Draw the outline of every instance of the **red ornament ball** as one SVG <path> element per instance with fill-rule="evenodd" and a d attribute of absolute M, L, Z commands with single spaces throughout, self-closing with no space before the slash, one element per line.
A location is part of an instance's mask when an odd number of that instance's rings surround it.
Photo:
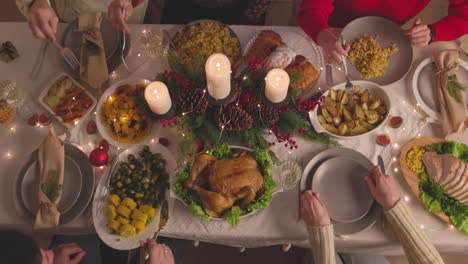
<path fill-rule="evenodd" d="M 100 147 L 98 147 L 91 152 L 89 156 L 89 159 L 92 165 L 96 167 L 100 167 L 106 165 L 108 161 L 108 152 Z"/>

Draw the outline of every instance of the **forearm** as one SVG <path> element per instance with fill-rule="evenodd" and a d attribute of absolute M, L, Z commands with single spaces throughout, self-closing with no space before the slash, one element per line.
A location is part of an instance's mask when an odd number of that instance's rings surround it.
<path fill-rule="evenodd" d="M 454 40 L 468 33 L 468 2 L 465 0 L 450 0 L 450 4 L 448 10 L 448 15 L 432 25 L 435 31 L 434 41 L 449 41 Z"/>
<path fill-rule="evenodd" d="M 386 217 L 395 232 L 403 247 L 410 264 L 442 264 L 444 263 L 440 255 L 427 237 L 417 225 L 405 201 L 400 200 L 393 208 L 385 212 Z"/>
<path fill-rule="evenodd" d="M 50 1 L 48 0 L 15 0 L 16 2 L 16 4 L 21 13 L 26 17 L 28 17 L 29 9 L 29 7 L 34 3 L 32 2 L 39 1 L 46 1 L 50 6 Z"/>
<path fill-rule="evenodd" d="M 309 237 L 309 241 L 314 259 L 314 263 L 327 264 L 336 264 L 335 253 L 334 236 L 333 225 L 329 225 L 325 226 L 319 226 L 315 227 L 311 226 L 307 226 Z"/>
<path fill-rule="evenodd" d="M 329 29 L 328 22 L 329 17 L 334 9 L 333 5 L 333 0 L 303 0 L 301 4 L 300 9 L 298 15 L 298 23 L 306 34 L 315 41 L 317 42 L 317 36 L 319 32 L 325 29 Z"/>

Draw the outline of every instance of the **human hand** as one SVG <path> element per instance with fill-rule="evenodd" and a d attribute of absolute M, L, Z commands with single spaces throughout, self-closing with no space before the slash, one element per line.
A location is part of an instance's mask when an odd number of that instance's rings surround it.
<path fill-rule="evenodd" d="M 400 198 L 400 195 L 393 177 L 383 174 L 379 166 L 375 166 L 370 172 L 371 175 L 364 178 L 372 195 L 377 202 L 386 210 L 393 208 Z"/>
<path fill-rule="evenodd" d="M 55 255 L 53 264 L 79 264 L 86 252 L 79 247 L 76 243 L 67 243 L 65 244 L 60 244 L 53 247 L 54 255 Z"/>
<path fill-rule="evenodd" d="M 319 32 L 317 36 L 317 42 L 322 48 L 324 52 L 324 56 L 326 61 L 331 62 L 329 63 L 337 64 L 342 62 L 342 55 L 347 56 L 350 49 L 350 45 L 346 43 L 343 47 L 338 39 L 336 34 L 330 30 L 326 29 Z"/>
<path fill-rule="evenodd" d="M 29 27 L 36 38 L 51 41 L 55 41 L 56 39 L 57 26 L 59 20 L 54 11 L 50 6 L 46 0 L 34 0 L 32 4 L 29 9 L 27 18 Z"/>
<path fill-rule="evenodd" d="M 427 24 L 423 24 L 421 20 L 420 19 L 416 19 L 413 25 L 410 29 L 404 31 L 404 33 L 410 40 L 413 46 L 424 46 L 428 45 L 430 40 L 431 40 L 431 31 Z"/>
<path fill-rule="evenodd" d="M 161 244 L 156 243 L 153 239 L 149 239 L 145 242 L 140 240 L 140 259 L 139 264 L 174 264 L 174 258 L 171 249 L 167 245 Z M 149 258 L 145 260 L 147 251 L 149 255 Z"/>
<path fill-rule="evenodd" d="M 130 32 L 130 30 L 126 22 L 133 12 L 133 8 L 132 1 L 130 0 L 114 0 L 109 6 L 108 11 L 109 19 L 114 26 L 123 31 Z M 123 17 L 123 11 L 125 8 L 125 17 Z"/>
<path fill-rule="evenodd" d="M 319 193 L 314 193 L 309 190 L 303 193 L 301 197 L 301 216 L 306 225 L 311 226 L 323 226 L 330 225 L 331 221 L 326 208 L 323 204 L 319 197 Z"/>

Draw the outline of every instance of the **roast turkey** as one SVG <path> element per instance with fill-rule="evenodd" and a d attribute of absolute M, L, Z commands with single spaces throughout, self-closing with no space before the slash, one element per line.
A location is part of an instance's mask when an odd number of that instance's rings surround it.
<path fill-rule="evenodd" d="M 447 154 L 439 155 L 433 152 L 427 152 L 423 155 L 422 160 L 428 172 L 429 178 L 431 182 L 440 184 L 444 189 L 444 193 L 466 205 L 468 205 L 468 165 L 451 154 Z"/>
<path fill-rule="evenodd" d="M 261 173 L 257 162 L 255 158 L 245 152 L 241 152 L 236 158 L 217 160 L 214 156 L 204 153 L 197 156 L 191 169 L 190 176 L 185 183 L 186 188 L 197 193 L 207 214 L 213 217 L 220 217 L 226 209 L 231 208 L 237 200 L 241 200 L 240 204 L 242 208 L 246 208 L 255 198 L 258 190 L 263 186 L 264 179 Z"/>

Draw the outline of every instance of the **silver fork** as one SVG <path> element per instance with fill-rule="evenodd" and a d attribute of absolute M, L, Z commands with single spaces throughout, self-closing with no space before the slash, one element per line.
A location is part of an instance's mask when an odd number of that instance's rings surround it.
<path fill-rule="evenodd" d="M 56 40 L 52 43 L 60 50 L 61 55 L 73 70 L 77 70 L 80 66 L 80 62 L 75 55 L 71 49 L 61 46 Z"/>
<path fill-rule="evenodd" d="M 345 89 L 348 99 L 348 100 L 352 100 L 353 96 L 353 90 L 354 92 L 353 85 L 350 80 L 348 72 L 347 64 L 346 60 L 346 56 L 342 55 L 342 61 L 344 70 L 346 77 L 346 82 Z M 345 45 L 342 35 L 339 35 L 340 44 L 343 46 Z"/>
<path fill-rule="evenodd" d="M 127 32 L 123 31 L 123 43 L 122 47 L 121 58 L 122 62 L 128 71 L 129 68 L 126 62 L 124 57 L 124 53 L 126 45 L 126 33 Z M 125 9 L 122 9 L 122 18 L 125 19 L 126 11 Z"/>

